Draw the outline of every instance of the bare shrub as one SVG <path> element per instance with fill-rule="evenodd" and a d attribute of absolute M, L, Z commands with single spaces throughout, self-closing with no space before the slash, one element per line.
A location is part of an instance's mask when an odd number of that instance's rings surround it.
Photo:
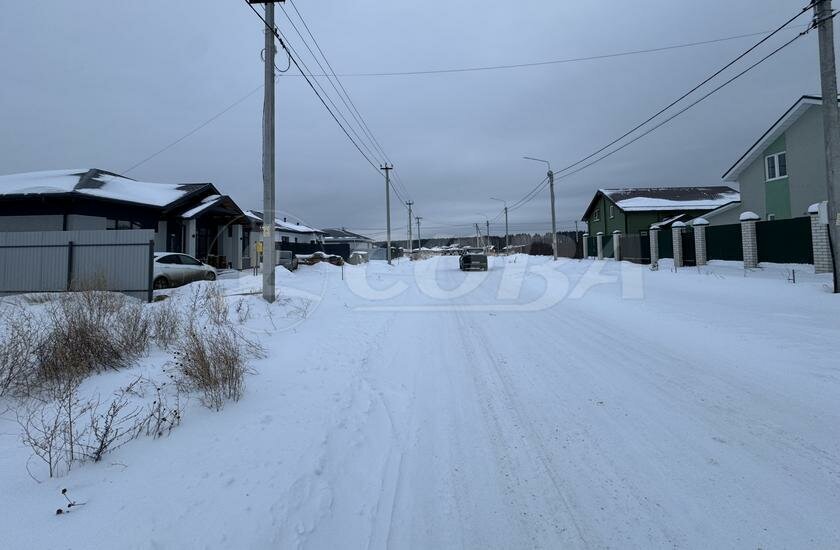
<path fill-rule="evenodd" d="M 175 363 L 180 373 L 179 382 L 185 389 L 196 390 L 202 394 L 202 402 L 211 409 L 220 410 L 226 399 L 237 401 L 241 398 L 244 387 L 244 377 L 248 370 L 244 360 L 247 353 L 243 348 L 244 340 L 229 327 L 211 325 L 200 329 L 195 324 L 188 326 L 175 354 Z"/>
<path fill-rule="evenodd" d="M 208 319 L 213 323 L 220 326 L 228 323 L 229 319 L 229 311 L 227 302 L 218 285 L 214 284 L 208 284 L 204 286 L 202 301 L 202 307 Z"/>
<path fill-rule="evenodd" d="M 51 383 L 66 379 L 81 379 L 92 373 L 129 366 L 149 348 L 150 326 L 141 306 L 124 295 L 98 291 L 81 291 L 67 294 L 57 301 L 47 306 L 47 326 L 36 352 L 39 378 L 43 382 Z"/>
<path fill-rule="evenodd" d="M 180 336 L 180 332 L 183 321 L 182 317 L 178 311 L 173 300 L 167 299 L 153 307 L 150 314 L 151 332 L 154 339 L 161 347 L 168 348 L 177 341 Z"/>
<path fill-rule="evenodd" d="M 170 395 L 163 390 L 163 386 L 143 377 L 137 377 L 132 382 L 116 391 L 112 399 L 103 402 L 98 398 L 83 401 L 78 396 L 78 385 L 67 381 L 51 386 L 51 400 L 26 399 L 18 409 L 17 419 L 22 431 L 22 442 L 32 450 L 33 454 L 47 465 L 50 477 L 54 477 L 67 470 L 75 463 L 86 461 L 99 462 L 105 455 L 144 434 L 159 438 L 170 431 L 181 422 L 180 397 L 176 387 L 173 406 L 169 406 Z M 155 400 L 151 403 L 137 403 L 145 397 L 149 387 L 155 387 Z"/>
<path fill-rule="evenodd" d="M 23 308 L 17 308 L 13 310 L 11 308 L 0 312 L 0 397 L 7 395 L 25 395 L 29 393 L 29 388 L 35 367 L 35 353 L 41 336 L 42 328 L 34 316 Z"/>
<path fill-rule="evenodd" d="M 50 478 L 56 476 L 59 472 L 62 464 L 66 464 L 65 447 L 65 430 L 62 417 L 54 407 L 48 407 L 44 402 L 30 401 L 17 411 L 17 420 L 21 428 L 21 441 L 31 449 L 34 455 L 47 465 Z"/>
<path fill-rule="evenodd" d="M 244 298 L 239 298 L 236 304 L 235 310 L 237 315 L 237 319 L 240 324 L 244 324 L 250 317 L 250 305 L 248 301 Z"/>

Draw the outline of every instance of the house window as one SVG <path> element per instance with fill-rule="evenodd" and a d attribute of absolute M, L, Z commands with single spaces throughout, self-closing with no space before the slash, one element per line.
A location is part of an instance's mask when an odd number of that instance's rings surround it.
<path fill-rule="evenodd" d="M 140 223 L 135 221 L 122 220 L 107 218 L 106 221 L 106 230 L 120 230 L 141 229 L 142 227 Z"/>
<path fill-rule="evenodd" d="M 287 236 L 282 236 L 281 238 L 281 242 L 284 243 L 289 243 L 289 237 Z"/>
<path fill-rule="evenodd" d="M 782 152 L 771 155 L 765 156 L 766 181 L 771 181 L 787 177 L 786 152 Z"/>
<path fill-rule="evenodd" d="M 611 205 L 609 207 L 609 218 L 612 219 L 614 218 L 614 207 L 615 206 Z"/>
<path fill-rule="evenodd" d="M 596 221 L 594 222 L 600 221 L 600 209 L 598 209 L 593 212 L 592 221 Z"/>

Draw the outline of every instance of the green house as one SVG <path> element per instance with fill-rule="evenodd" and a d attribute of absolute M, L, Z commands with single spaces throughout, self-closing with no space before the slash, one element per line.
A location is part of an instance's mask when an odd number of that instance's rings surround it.
<path fill-rule="evenodd" d="M 809 205 L 826 200 L 826 171 L 824 138 L 822 118 L 822 98 L 814 96 L 803 96 L 780 117 L 738 160 L 723 176 L 724 181 L 738 183 L 742 202 L 740 207 L 722 216 L 728 224 L 742 212 L 750 211 L 759 215 L 762 219 L 784 219 L 806 216 Z M 715 214 L 707 219 L 714 225 L 720 223 Z"/>
<path fill-rule="evenodd" d="M 587 223 L 589 234 L 595 236 L 599 231 L 608 236 L 618 229 L 625 235 L 646 234 L 652 224 L 659 224 L 662 228 L 676 221 L 686 221 L 731 204 L 738 204 L 740 194 L 729 186 L 711 186 L 709 187 L 679 187 L 598 189 L 581 219 Z"/>

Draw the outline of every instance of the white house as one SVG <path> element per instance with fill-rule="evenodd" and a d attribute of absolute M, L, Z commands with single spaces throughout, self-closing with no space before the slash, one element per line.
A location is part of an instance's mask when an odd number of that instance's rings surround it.
<path fill-rule="evenodd" d="M 288 222 L 286 218 L 281 219 L 275 218 L 275 239 L 277 243 L 286 243 L 315 244 L 323 242 L 325 232 L 315 228 L 309 227 L 298 222 Z M 263 223 L 263 212 L 252 210 L 248 210 L 244 213 L 252 220 L 253 225 L 260 231 Z"/>

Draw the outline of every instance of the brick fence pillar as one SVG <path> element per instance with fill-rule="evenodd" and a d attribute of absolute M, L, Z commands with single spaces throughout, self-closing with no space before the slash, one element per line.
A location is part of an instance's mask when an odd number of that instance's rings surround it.
<path fill-rule="evenodd" d="M 656 225 L 651 225 L 649 232 L 651 265 L 654 269 L 658 267 L 659 256 L 658 237 L 659 232 L 660 228 Z"/>
<path fill-rule="evenodd" d="M 740 215 L 744 269 L 752 269 L 758 267 L 756 228 L 756 221 L 760 219 L 758 215 L 747 210 Z"/>
<path fill-rule="evenodd" d="M 585 259 L 589 257 L 588 247 L 588 243 L 589 233 L 584 233 L 582 237 L 583 238 L 582 249 L 582 253 L 583 259 Z"/>
<path fill-rule="evenodd" d="M 614 230 L 613 233 L 613 246 L 614 258 L 617 262 L 621 260 L 621 239 L 622 235 L 620 230 Z"/>
<path fill-rule="evenodd" d="M 679 222 L 672 223 L 672 242 L 674 266 L 677 268 L 683 267 L 684 263 L 684 259 L 682 247 L 682 231 L 685 226 L 683 222 Z"/>
<path fill-rule="evenodd" d="M 692 225 L 694 230 L 695 250 L 696 266 L 707 265 L 707 251 L 706 228 L 709 224 L 707 220 L 701 217 L 693 220 Z"/>
<path fill-rule="evenodd" d="M 817 203 L 810 206 L 808 211 L 810 216 L 813 254 L 815 273 L 831 273 L 833 270 L 829 241 L 828 226 L 824 221 L 820 219 L 820 204 Z"/>
<path fill-rule="evenodd" d="M 597 258 L 599 260 L 603 260 L 603 232 L 599 232 L 596 234 L 596 238 Z"/>

